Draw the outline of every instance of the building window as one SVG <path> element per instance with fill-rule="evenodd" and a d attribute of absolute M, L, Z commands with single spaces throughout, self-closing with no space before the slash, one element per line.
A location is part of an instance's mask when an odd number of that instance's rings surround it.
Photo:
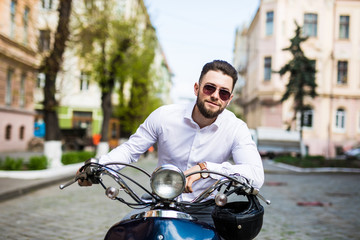
<path fill-rule="evenodd" d="M 22 109 L 25 105 L 25 87 L 26 77 L 26 73 L 23 73 L 21 77 L 20 84 L 20 93 L 19 104 L 21 108 L 22 106 Z"/>
<path fill-rule="evenodd" d="M 346 113 L 344 109 L 343 108 L 339 108 L 338 110 L 337 108 L 335 119 L 335 128 L 339 130 L 345 130 Z"/>
<path fill-rule="evenodd" d="M 13 69 L 9 69 L 7 75 L 6 92 L 5 98 L 5 102 L 7 106 L 10 106 L 12 102 L 12 81 L 14 73 L 14 71 Z"/>
<path fill-rule="evenodd" d="M 80 79 L 80 91 L 85 91 L 89 89 L 89 75 L 83 72 L 81 72 Z"/>
<path fill-rule="evenodd" d="M 266 36 L 271 36 L 273 33 L 273 24 L 274 12 L 272 11 L 266 13 Z"/>
<path fill-rule="evenodd" d="M 23 18 L 23 26 L 24 30 L 23 37 L 23 43 L 26 44 L 28 43 L 28 29 L 29 19 L 29 15 L 30 9 L 27 7 L 25 7 Z"/>
<path fill-rule="evenodd" d="M 264 60 L 264 79 L 265 81 L 269 81 L 271 78 L 271 57 L 265 57 Z"/>
<path fill-rule="evenodd" d="M 11 138 L 11 134 L 12 126 L 11 125 L 7 125 L 5 129 L 5 140 L 10 140 Z"/>
<path fill-rule="evenodd" d="M 304 21 L 303 32 L 304 36 L 312 37 L 316 37 L 317 35 L 317 14 L 307 13 L 308 14 L 304 14 Z"/>
<path fill-rule="evenodd" d="M 338 61 L 338 65 L 337 68 L 338 72 L 337 77 L 337 84 L 338 84 L 342 85 L 347 84 L 348 67 L 348 62 L 346 61 Z"/>
<path fill-rule="evenodd" d="M 306 109 L 303 114 L 303 126 L 305 127 L 312 128 L 313 126 L 313 109 L 311 109 L 310 107 Z"/>
<path fill-rule="evenodd" d="M 53 8 L 52 7 L 53 1 L 51 0 L 42 0 L 42 8 L 45 9 L 49 10 Z"/>
<path fill-rule="evenodd" d="M 350 17 L 348 16 L 340 16 L 340 20 L 339 33 L 339 38 L 342 39 L 349 39 L 349 29 Z"/>
<path fill-rule="evenodd" d="M 10 37 L 13 38 L 15 37 L 15 33 L 16 23 L 15 19 L 16 13 L 16 5 L 17 5 L 15 0 L 13 0 L 11 1 L 10 12 Z"/>
<path fill-rule="evenodd" d="M 40 52 L 46 51 L 50 49 L 50 30 L 40 30 L 39 42 L 39 46 L 38 47 Z"/>
<path fill-rule="evenodd" d="M 19 130 L 19 139 L 22 140 L 24 139 L 25 131 L 25 127 L 23 126 L 21 126 Z"/>
<path fill-rule="evenodd" d="M 37 80 L 36 87 L 39 88 L 43 88 L 45 85 L 45 74 L 43 73 L 39 73 L 37 76 Z"/>

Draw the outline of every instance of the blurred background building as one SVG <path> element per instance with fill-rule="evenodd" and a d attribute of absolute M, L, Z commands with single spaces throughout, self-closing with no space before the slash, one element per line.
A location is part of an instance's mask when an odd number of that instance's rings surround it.
<path fill-rule="evenodd" d="M 302 27 L 303 35 L 309 37 L 302 45 L 305 55 L 314 62 L 316 69 L 316 79 L 318 96 L 314 99 L 307 99 L 307 103 L 310 107 L 306 112 L 304 132 L 304 141 L 309 155 L 323 155 L 327 157 L 333 157 L 360 143 L 360 31 L 360 0 L 324 0 L 320 1 L 306 0 L 301 1 L 291 0 L 261 0 L 260 5 L 256 14 L 249 26 L 242 27 L 237 30 L 234 52 L 234 63 L 240 73 L 243 84 L 240 97 L 240 103 L 243 108 L 243 115 L 250 128 L 267 127 L 286 129 L 291 122 L 294 115 L 291 100 L 279 103 L 288 82 L 287 74 L 282 77 L 273 71 L 278 71 L 290 60 L 291 55 L 282 49 L 290 46 L 290 39 L 295 36 L 296 22 Z M 293 127 L 298 129 L 299 123 L 293 123 Z"/>
<path fill-rule="evenodd" d="M 33 136 L 34 128 L 34 108 L 33 91 L 35 87 L 35 81 L 39 62 L 37 56 L 37 29 L 36 20 L 38 12 L 38 0 L 20 1 L 12 1 L 0 1 L 0 100 L 0 151 L 22 150 L 27 148 L 27 144 Z"/>
<path fill-rule="evenodd" d="M 0 151 L 26 150 L 34 137 L 41 139 L 45 135 L 42 109 L 43 95 L 43 89 L 45 82 L 45 75 L 38 71 L 41 61 L 49 52 L 54 40 L 54 35 L 58 22 L 58 0 L 10 0 L 0 2 L 0 115 Z M 101 90 L 98 85 L 87 72 L 86 65 L 80 58 L 74 48 L 67 46 L 64 56 L 64 62 L 57 77 L 56 88 L 56 97 L 59 102 L 58 115 L 60 127 L 64 136 L 77 134 L 90 139 L 100 134 L 102 120 L 101 101 Z M 165 103 L 171 102 L 170 96 L 171 80 L 171 73 L 158 40 L 152 70 L 156 79 L 156 85 L 159 98 Z M 117 2 L 117 16 L 122 19 L 136 17 L 141 20 L 139 24 L 139 30 L 144 26 L 152 26 L 143 0 L 122 0 Z M 109 123 L 110 144 L 117 145 L 120 137 L 119 122 L 115 117 Z M 113 101 L 114 105 L 118 104 L 118 92 L 114 90 Z M 73 11 L 79 11 L 79 1 L 73 1 Z M 71 148 L 77 149 L 76 143 L 73 141 Z"/>
<path fill-rule="evenodd" d="M 360 0 L 323 0 L 319 1 L 305 0 L 261 0 L 257 12 L 249 25 L 244 25 L 237 29 L 234 50 L 234 63 L 240 74 L 238 100 L 234 99 L 242 107 L 242 115 L 250 128 L 270 127 L 278 129 L 285 129 L 290 125 L 296 130 L 299 124 L 291 121 L 294 115 L 292 108 L 292 100 L 279 103 L 289 78 L 275 73 L 291 59 L 291 55 L 283 49 L 289 46 L 296 27 L 295 20 L 303 29 L 303 34 L 309 38 L 302 46 L 306 56 L 312 60 L 317 70 L 316 79 L 318 96 L 314 99 L 306 99 L 309 108 L 306 112 L 304 132 L 304 141 L 309 154 L 334 157 L 360 143 L 360 42 Z M 44 75 L 38 72 L 42 59 L 50 51 L 54 38 L 53 34 L 57 26 L 58 16 L 58 0 L 7 0 L 0 3 L 0 151 L 26 150 L 34 137 L 41 139 L 44 135 L 44 124 L 42 120 L 42 110 Z M 77 130 L 89 137 L 99 136 L 102 121 L 101 100 L 101 89 L 88 72 L 86 63 L 81 61 L 74 48 L 68 47 L 65 52 L 63 65 L 57 77 L 57 85 L 56 96 L 60 104 L 58 110 L 60 128 L 64 131 L 68 130 L 73 133 Z M 166 104 L 171 102 L 170 91 L 172 85 L 171 72 L 159 42 L 157 41 L 156 53 L 152 67 L 153 76 L 157 79 L 154 84 L 159 98 Z M 120 19 L 128 19 L 136 16 L 139 20 L 139 31 L 151 24 L 146 8 L 142 0 L 118 0 L 116 10 Z M 118 119 L 112 118 L 109 129 L 111 145 L 116 145 L 120 136 Z M 79 11 L 79 1 L 73 0 L 73 9 Z M 113 103 L 118 104 L 118 92 L 114 90 Z"/>

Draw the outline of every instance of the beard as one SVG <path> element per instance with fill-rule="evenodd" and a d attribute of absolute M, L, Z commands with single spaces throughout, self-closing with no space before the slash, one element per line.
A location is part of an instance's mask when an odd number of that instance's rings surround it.
<path fill-rule="evenodd" d="M 224 111 L 224 110 L 226 106 L 222 107 L 220 107 L 217 111 L 213 111 L 205 107 L 205 102 L 200 100 L 198 95 L 197 97 L 196 104 L 201 114 L 206 118 L 210 119 L 215 118 Z"/>

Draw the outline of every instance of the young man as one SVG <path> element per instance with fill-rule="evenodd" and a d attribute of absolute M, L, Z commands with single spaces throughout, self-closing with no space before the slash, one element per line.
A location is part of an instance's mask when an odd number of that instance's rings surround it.
<path fill-rule="evenodd" d="M 107 154 L 101 157 L 99 163 L 104 164 L 108 162 L 123 162 L 128 163 L 136 161 L 147 149 L 157 142 L 159 160 L 157 165 L 172 164 L 180 168 L 185 174 L 206 169 L 228 174 L 239 174 L 249 180 L 255 188 L 260 188 L 264 180 L 264 173 L 261 159 L 246 124 L 231 112 L 225 109 L 233 97 L 232 93 L 237 79 L 237 72 L 229 63 L 219 60 L 215 60 L 204 65 L 198 82 L 194 86 L 194 92 L 197 97 L 196 102 L 184 105 L 175 104 L 163 106 L 152 112 L 146 120 L 130 138 L 127 142 L 119 146 Z M 215 181 L 217 176 L 212 175 L 203 179 L 199 173 L 187 178 L 185 192 L 181 196 L 182 200 L 190 201 Z M 228 161 L 231 156 L 235 164 L 231 165 Z M 87 185 L 86 182 L 80 185 Z"/>

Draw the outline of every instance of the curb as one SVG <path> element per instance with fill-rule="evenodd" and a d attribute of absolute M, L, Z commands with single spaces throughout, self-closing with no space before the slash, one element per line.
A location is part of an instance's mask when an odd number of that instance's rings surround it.
<path fill-rule="evenodd" d="M 356 168 L 337 168 L 333 167 L 315 168 L 303 168 L 290 165 L 283 163 L 279 163 L 275 162 L 272 160 L 266 160 L 269 164 L 277 168 L 279 168 L 279 170 L 265 170 L 265 173 L 274 173 L 272 174 L 281 173 L 360 173 L 360 169 Z"/>
<path fill-rule="evenodd" d="M 50 179 L 44 179 L 40 181 L 34 183 L 27 186 L 18 187 L 18 188 L 0 193 L 0 202 L 1 202 L 15 198 L 26 194 L 39 189 L 58 183 L 63 182 L 72 178 L 74 174 L 70 174 L 66 176 L 62 176 Z"/>

